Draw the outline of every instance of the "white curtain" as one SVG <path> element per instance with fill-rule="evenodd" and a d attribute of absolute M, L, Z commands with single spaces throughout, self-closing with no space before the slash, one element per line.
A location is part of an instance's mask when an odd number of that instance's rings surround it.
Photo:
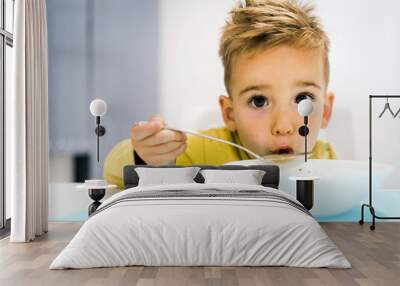
<path fill-rule="evenodd" d="M 48 231 L 48 164 L 49 160 L 48 147 L 48 64 L 46 5 L 45 0 L 15 0 L 14 37 L 14 54 L 13 91 L 10 100 L 11 109 L 7 115 L 6 120 L 8 128 L 7 135 L 10 143 L 6 148 L 7 152 L 6 163 L 9 168 L 9 185 L 11 189 L 11 229 L 10 242 L 28 242 Z"/>

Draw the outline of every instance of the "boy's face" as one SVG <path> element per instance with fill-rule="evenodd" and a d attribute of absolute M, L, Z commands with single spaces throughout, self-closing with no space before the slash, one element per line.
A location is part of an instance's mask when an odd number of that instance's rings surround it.
<path fill-rule="evenodd" d="M 228 129 L 232 131 L 237 130 L 243 145 L 261 156 L 279 153 L 299 153 L 304 152 L 304 137 L 300 136 L 298 132 L 299 127 L 303 125 L 304 120 L 297 110 L 298 102 L 304 98 L 308 98 L 313 102 L 314 110 L 309 116 L 308 125 L 310 132 L 307 136 L 308 151 L 312 150 L 318 136 L 319 129 L 327 126 L 331 115 L 334 98 L 334 94 L 326 91 L 326 80 L 324 76 L 324 60 L 322 51 L 294 48 L 287 46 L 279 46 L 275 48 L 251 54 L 242 54 L 237 57 L 232 66 L 230 85 L 231 97 L 221 96 L 219 100 L 225 123 Z"/>

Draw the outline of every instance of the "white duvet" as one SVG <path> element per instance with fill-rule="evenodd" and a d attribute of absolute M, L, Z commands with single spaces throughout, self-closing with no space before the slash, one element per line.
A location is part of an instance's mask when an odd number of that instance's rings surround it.
<path fill-rule="evenodd" d="M 154 198 L 143 198 L 128 200 L 122 199 L 138 192 L 190 191 L 196 191 L 205 193 L 209 190 L 218 191 L 264 191 L 268 194 L 279 195 L 299 204 L 294 198 L 277 189 L 254 185 L 222 184 L 207 184 L 192 183 L 186 184 L 140 186 L 125 190 L 105 200 L 96 213 L 89 218 L 70 242 L 50 265 L 50 269 L 106 267 L 135 265 L 156 266 L 283 266 L 349 268 L 350 264 L 314 218 L 298 208 L 279 200 L 248 197 L 198 197 L 182 196 Z"/>

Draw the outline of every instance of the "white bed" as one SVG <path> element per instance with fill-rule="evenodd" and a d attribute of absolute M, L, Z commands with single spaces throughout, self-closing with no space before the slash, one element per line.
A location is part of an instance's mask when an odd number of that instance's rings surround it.
<path fill-rule="evenodd" d="M 127 189 L 108 198 L 84 224 L 72 240 L 50 265 L 50 269 L 108 267 L 135 265 L 158 266 L 278 266 L 350 268 L 350 263 L 332 241 L 314 218 L 291 196 L 279 190 L 261 185 L 185 183 L 164 185 L 138 186 Z"/>

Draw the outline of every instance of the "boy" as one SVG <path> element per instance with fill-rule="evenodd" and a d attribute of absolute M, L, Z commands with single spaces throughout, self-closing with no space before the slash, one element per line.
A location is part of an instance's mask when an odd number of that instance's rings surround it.
<path fill-rule="evenodd" d="M 335 159 L 336 155 L 330 144 L 316 139 L 320 128 L 326 128 L 331 116 L 334 99 L 334 94 L 327 91 L 329 76 L 329 41 L 318 20 L 312 13 L 312 7 L 299 5 L 296 1 L 248 0 L 245 4 L 233 9 L 229 20 L 225 25 L 221 39 L 219 52 L 224 66 L 224 79 L 228 96 L 220 96 L 219 101 L 225 127 L 208 129 L 201 132 L 239 144 L 262 156 L 270 154 L 299 153 L 304 151 L 304 137 L 299 136 L 298 129 L 303 123 L 303 118 L 297 113 L 297 104 L 302 100 L 308 98 L 313 102 L 314 110 L 309 117 L 309 126 L 308 145 L 314 159 Z M 104 166 L 104 179 L 123 188 L 122 174 L 123 166 L 130 164 L 142 164 L 157 165 L 174 164 L 181 165 L 204 164 L 219 165 L 232 161 L 252 159 L 247 153 L 235 147 L 195 136 L 190 136 L 163 128 L 165 123 L 161 116 L 155 115 L 150 118 L 148 123 L 137 124 L 131 128 L 131 139 L 126 139 L 115 146 L 106 159 Z"/>

